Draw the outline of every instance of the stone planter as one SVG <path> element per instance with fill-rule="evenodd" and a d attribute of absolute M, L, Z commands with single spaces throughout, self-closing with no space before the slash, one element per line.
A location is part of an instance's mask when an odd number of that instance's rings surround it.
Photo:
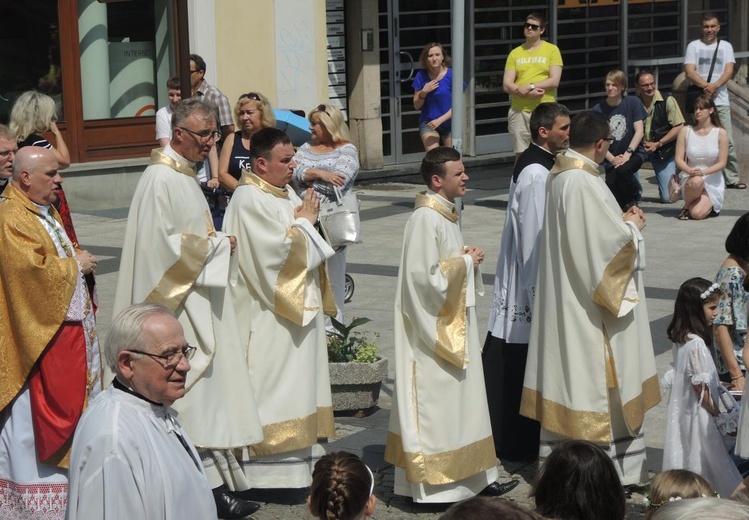
<path fill-rule="evenodd" d="M 388 362 L 384 357 L 373 363 L 329 363 L 329 367 L 333 410 L 338 411 L 361 410 L 373 407 L 378 403 L 381 383 L 387 376 Z"/>

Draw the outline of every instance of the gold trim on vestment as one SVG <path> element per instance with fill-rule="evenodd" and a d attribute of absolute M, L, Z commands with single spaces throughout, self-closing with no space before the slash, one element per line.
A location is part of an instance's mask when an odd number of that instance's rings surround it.
<path fill-rule="evenodd" d="M 0 377 L 0 410 L 4 409 L 20 392 L 32 369 L 64 321 L 77 284 L 79 268 L 75 258 L 60 257 L 55 243 L 41 222 L 42 214 L 38 207 L 10 182 L 2 193 L 3 200 L 0 205 L 0 363 L 2 370 Z M 50 208 L 50 215 L 62 225 L 61 220 L 54 208 Z"/>
<path fill-rule="evenodd" d="M 605 359 L 605 371 L 607 388 L 610 389 L 619 387 L 614 358 L 609 336 L 604 323 L 602 325 L 602 329 L 604 337 Z"/>
<path fill-rule="evenodd" d="M 555 161 L 554 165 L 550 171 L 550 175 L 556 175 L 566 171 L 574 169 L 583 170 L 595 176 L 600 176 L 599 170 L 592 165 L 582 159 L 560 153 L 555 156 Z"/>
<path fill-rule="evenodd" d="M 449 451 L 435 454 L 411 453 L 403 451 L 403 441 L 401 436 L 389 431 L 387 437 L 384 460 L 404 469 L 406 473 L 406 479 L 411 483 L 427 483 L 431 485 L 439 485 L 457 482 L 492 468 L 496 466 L 496 457 L 493 437 L 490 436 L 462 447 Z"/>
<path fill-rule="evenodd" d="M 318 408 L 316 413 L 303 417 L 275 423 L 263 425 L 263 440 L 259 443 L 250 446 L 250 455 L 261 456 L 273 455 L 310 447 L 315 444 L 319 436 L 327 436 L 332 437 L 334 432 L 334 424 L 331 428 L 328 422 L 333 422 L 333 413 L 332 408 Z M 323 418 L 317 417 L 321 412 L 324 416 Z M 326 431 L 321 431 L 321 426 Z"/>
<path fill-rule="evenodd" d="M 416 194 L 414 209 L 417 209 L 421 207 L 425 207 L 430 208 L 454 223 L 458 222 L 458 215 L 454 207 L 453 207 L 452 211 L 435 199 L 424 192 Z"/>
<path fill-rule="evenodd" d="M 447 285 L 446 296 L 436 320 L 436 339 L 435 350 L 436 354 L 455 366 L 461 369 L 465 367 L 466 346 L 466 281 L 467 273 L 465 260 L 463 256 L 440 261 L 440 266 L 447 279 Z"/>
<path fill-rule="evenodd" d="M 181 238 L 180 257 L 165 273 L 147 297 L 145 301 L 161 303 L 174 312 L 183 301 L 189 291 L 193 286 L 205 263 L 210 247 L 209 240 L 192 234 L 182 234 Z"/>
<path fill-rule="evenodd" d="M 331 407 L 317 407 L 317 438 L 330 438 L 335 436 L 335 425 L 333 408 Z"/>
<path fill-rule="evenodd" d="M 171 157 L 163 153 L 163 148 L 152 149 L 149 165 L 164 165 L 184 175 L 195 178 L 196 174 L 195 170 L 186 164 L 182 163 Z"/>
<path fill-rule="evenodd" d="M 323 313 L 328 316 L 335 317 L 337 314 L 337 307 L 331 285 L 327 269 L 327 261 L 318 267 L 318 272 L 319 276 L 323 307 Z"/>
<path fill-rule="evenodd" d="M 291 242 L 288 255 L 277 277 L 275 291 L 275 313 L 301 326 L 303 322 L 307 271 L 307 238 L 305 232 L 297 226 L 291 226 L 286 236 Z"/>
<path fill-rule="evenodd" d="M 633 432 L 639 429 L 643 424 L 645 412 L 657 405 L 661 400 L 660 388 L 657 375 L 654 375 L 642 383 L 642 391 L 638 396 L 623 405 L 623 412 L 625 420 L 630 428 Z"/>
<path fill-rule="evenodd" d="M 610 414 L 606 412 L 581 411 L 568 408 L 561 404 L 544 398 L 539 391 L 524 387 L 521 401 L 520 414 L 541 423 L 542 427 L 552 432 L 569 438 L 580 439 L 600 444 L 609 444 L 611 440 Z"/>
<path fill-rule="evenodd" d="M 595 303 L 607 309 L 614 317 L 618 317 L 627 287 L 634 271 L 634 267 L 637 256 L 637 249 L 635 243 L 635 238 L 626 243 L 609 263 L 604 270 L 602 278 L 595 290 L 593 297 Z"/>
<path fill-rule="evenodd" d="M 243 169 L 238 185 L 248 185 L 256 187 L 265 192 L 280 198 L 289 199 L 289 195 L 286 187 L 280 188 L 269 183 L 249 170 Z"/>

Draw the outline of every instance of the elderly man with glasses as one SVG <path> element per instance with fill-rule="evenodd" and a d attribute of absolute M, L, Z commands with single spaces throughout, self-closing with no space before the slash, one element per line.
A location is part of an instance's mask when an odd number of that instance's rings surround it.
<path fill-rule="evenodd" d="M 216 509 L 210 487 L 198 455 L 187 434 L 173 416 L 170 406 L 185 395 L 189 362 L 196 349 L 186 343 L 182 327 L 167 308 L 160 304 L 144 303 L 125 308 L 113 321 L 103 353 L 107 364 L 116 374 L 112 384 L 95 398 L 79 422 L 73 442 L 67 519 L 72 520 L 80 518 L 147 518 L 151 519 L 216 518 Z"/>
<path fill-rule="evenodd" d="M 503 79 L 503 91 L 510 95 L 511 103 L 508 115 L 508 130 L 512 137 L 513 149 L 517 158 L 531 144 L 530 115 L 539 103 L 556 101 L 556 90 L 560 83 L 563 64 L 561 54 L 558 47 L 540 38 L 546 31 L 546 17 L 534 11 L 526 17 L 524 29 L 525 42 L 511 51 L 507 59 Z"/>
<path fill-rule="evenodd" d="M 190 54 L 190 74 L 192 95 L 204 101 L 215 105 L 220 126 L 223 135 L 228 135 L 234 132 L 235 130 L 231 107 L 227 97 L 216 87 L 209 84 L 204 78 L 206 70 L 206 64 L 202 57 L 196 54 Z"/>
<path fill-rule="evenodd" d="M 141 178 L 135 191 L 128 219 L 114 307 L 116 312 L 132 304 L 144 301 L 162 303 L 172 311 L 182 326 L 187 343 L 197 347 L 186 397 L 175 404 L 181 422 L 198 448 L 209 481 L 213 490 L 220 519 L 243 518 L 257 509 L 257 504 L 244 500 L 235 493 L 248 489 L 249 484 L 237 460 L 240 449 L 263 440 L 262 429 L 241 343 L 229 287 L 238 274 L 236 262 L 231 261 L 237 239 L 214 229 L 207 203 L 195 179 L 194 163 L 205 158 L 219 136 L 213 106 L 191 97 L 177 105 L 172 115 L 172 141 L 162 149 L 153 150 L 150 163 Z"/>
<path fill-rule="evenodd" d="M 17 143 L 13 135 L 10 131 L 7 126 L 0 124 L 0 191 L 5 188 L 12 175 L 12 166 L 15 155 L 18 151 Z"/>

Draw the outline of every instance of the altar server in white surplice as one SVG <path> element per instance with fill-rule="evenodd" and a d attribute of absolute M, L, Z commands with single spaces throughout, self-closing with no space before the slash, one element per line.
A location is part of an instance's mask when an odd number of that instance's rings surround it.
<path fill-rule="evenodd" d="M 224 231 L 237 237 L 237 255 L 241 274 L 232 288 L 243 345 L 247 352 L 247 365 L 258 404 L 264 439 L 250 447 L 243 465 L 253 488 L 301 488 L 309 486 L 315 462 L 324 452 L 316 439 L 334 435 L 334 425 L 328 367 L 324 314 L 335 316 L 336 307 L 326 272 L 325 260 L 334 255 L 334 251 L 314 227 L 319 215 L 320 200 L 314 190 L 308 189 L 301 200 L 289 185 L 295 165 L 294 149 L 288 136 L 276 128 L 265 128 L 254 134 L 250 145 L 251 171 L 244 170 L 225 214 Z"/>
<path fill-rule="evenodd" d="M 570 123 L 569 110 L 563 105 L 550 102 L 539 104 L 530 115 L 531 145 L 519 156 L 514 167 L 495 279 L 493 296 L 489 319 L 489 332 L 485 341 L 482 357 L 492 429 L 497 457 L 509 460 L 529 460 L 537 458 L 540 429 L 538 423 L 521 416 L 519 411 L 528 346 L 537 271 L 538 245 L 543 219 L 547 179 L 556 154 L 567 147 Z"/>
<path fill-rule="evenodd" d="M 145 301 L 161 303 L 173 311 L 183 328 L 187 342 L 197 348 L 187 386 L 187 395 L 174 405 L 179 420 L 198 448 L 207 475 L 216 496 L 220 518 L 243 518 L 255 503 L 242 507 L 243 501 L 232 492 L 250 488 L 238 460 L 241 448 L 261 441 L 262 434 L 253 391 L 245 366 L 245 351 L 239 337 L 236 318 L 228 287 L 237 276 L 237 267 L 233 251 L 237 240 L 214 229 L 209 208 L 195 177 L 194 163 L 205 158 L 217 138 L 215 108 L 197 99 L 184 100 L 175 108 L 172 119 L 173 133 L 171 143 L 162 149 L 152 151 L 150 162 L 136 188 L 129 213 L 114 308 L 117 312 L 132 304 Z"/>
<path fill-rule="evenodd" d="M 599 165 L 608 151 L 611 131 L 606 118 L 594 112 L 583 112 L 572 119 L 570 130 L 570 150 L 557 156 L 548 181 L 544 223 L 541 235 L 536 293 L 520 413 L 541 423 L 540 458 L 545 459 L 556 443 L 571 439 L 590 441 L 602 447 L 613 460 L 624 486 L 647 481 L 644 433 L 642 428 L 645 412 L 661 401 L 641 273 L 645 266 L 645 249 L 640 231 L 645 225 L 645 216 L 639 208 L 633 207 L 623 214 L 599 173 Z"/>
<path fill-rule="evenodd" d="M 396 466 L 394 489 L 396 494 L 412 497 L 415 502 L 455 502 L 480 494 L 500 496 L 518 485 L 517 479 L 501 485 L 495 481 L 498 475 L 485 392 L 475 308 L 475 293 L 484 294 L 479 266 L 485 255 L 477 246 L 464 246 L 454 202 L 455 198 L 464 196 L 467 177 L 459 152 L 451 148 L 437 147 L 427 152 L 422 162 L 421 173 L 429 189 L 416 196 L 415 209 L 406 226 L 395 303 L 395 383 L 385 459 Z"/>
<path fill-rule="evenodd" d="M 184 395 L 190 360 L 197 349 L 187 344 L 180 324 L 166 307 L 152 302 L 128 307 L 113 320 L 103 352 L 106 362 L 117 375 L 111 385 L 94 399 L 82 417 L 74 436 L 70 468 L 70 490 L 66 520 L 89 519 L 116 520 L 146 519 L 151 520 L 215 519 L 217 514 L 212 493 L 198 455 L 187 434 L 174 417 L 170 406 Z"/>

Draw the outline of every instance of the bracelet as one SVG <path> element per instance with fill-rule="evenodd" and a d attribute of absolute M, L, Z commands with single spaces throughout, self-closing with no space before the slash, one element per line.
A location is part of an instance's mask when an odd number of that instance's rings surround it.
<path fill-rule="evenodd" d="M 731 378 L 731 380 L 732 382 L 737 380 L 743 377 L 745 377 L 744 374 L 741 375 L 734 378 Z"/>

